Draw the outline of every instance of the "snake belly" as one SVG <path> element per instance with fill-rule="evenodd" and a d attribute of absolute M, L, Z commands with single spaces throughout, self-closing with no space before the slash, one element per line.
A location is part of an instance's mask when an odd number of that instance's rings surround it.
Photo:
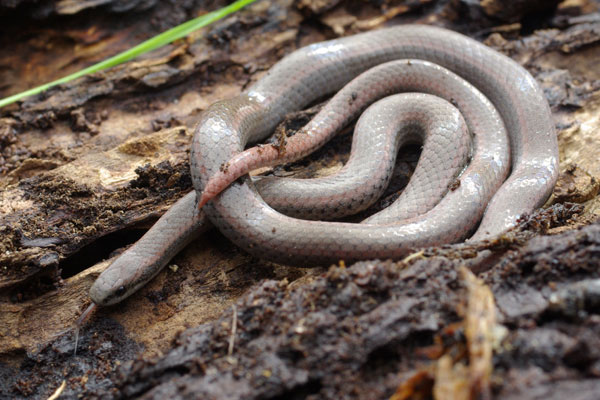
<path fill-rule="evenodd" d="M 275 65 L 267 75 L 237 97 L 215 103 L 204 112 L 194 134 L 191 152 L 191 170 L 196 193 L 201 194 L 207 181 L 226 166 L 228 161 L 243 151 L 247 144 L 263 140 L 288 113 L 301 109 L 317 99 L 340 90 L 310 124 L 305 142 L 301 137 L 286 149 L 287 161 L 311 152 L 353 119 L 372 102 L 396 92 L 425 92 L 444 98 L 460 110 L 473 137 L 473 147 L 470 163 L 458 178 L 458 185 L 439 200 L 427 183 L 438 178 L 433 157 L 424 177 L 412 182 L 395 204 L 359 224 L 305 220 L 296 217 L 318 219 L 346 209 L 363 209 L 374 200 L 361 200 L 362 192 L 356 189 L 319 191 L 325 184 L 311 180 L 260 179 L 257 183 L 246 175 L 233 183 L 199 211 L 194 206 L 197 196 L 192 193 L 182 199 L 137 243 L 124 253 L 99 277 L 90 292 L 93 302 L 101 305 L 114 304 L 131 294 L 150 279 L 186 244 L 211 222 L 237 245 L 262 258 L 307 266 L 326 263 L 374 258 L 400 258 L 415 248 L 459 241 L 467 238 L 480 223 L 471 240 L 488 238 L 503 232 L 515 225 L 518 218 L 542 205 L 556 183 L 558 168 L 558 148 L 550 109 L 534 78 L 514 61 L 467 37 L 441 28 L 418 25 L 403 25 L 311 45 L 293 52 Z M 389 158 L 389 149 L 379 149 L 357 160 Z M 384 171 L 383 178 L 370 181 L 376 192 L 390 173 Z M 276 208 L 294 216 L 285 215 L 266 204 L 260 193 Z M 362 73 L 371 74 L 368 78 L 357 79 Z M 352 184 L 354 172 L 345 177 Z"/>

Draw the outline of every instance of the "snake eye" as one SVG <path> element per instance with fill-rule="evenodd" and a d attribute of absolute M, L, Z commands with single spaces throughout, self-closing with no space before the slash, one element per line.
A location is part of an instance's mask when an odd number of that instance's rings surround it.
<path fill-rule="evenodd" d="M 125 288 L 124 286 L 120 286 L 116 291 L 116 295 L 119 296 L 123 295 L 125 292 Z"/>

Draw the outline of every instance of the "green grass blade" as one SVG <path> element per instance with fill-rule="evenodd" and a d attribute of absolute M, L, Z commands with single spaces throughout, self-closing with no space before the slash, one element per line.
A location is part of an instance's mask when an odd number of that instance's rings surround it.
<path fill-rule="evenodd" d="M 238 0 L 228 6 L 222 8 L 181 24 L 145 41 L 134 47 L 112 57 L 91 66 L 59 79 L 2 99 L 0 99 L 0 108 L 29 96 L 37 94 L 52 87 L 78 78 L 82 76 L 115 66 L 128 61 L 140 55 L 170 43 L 187 35 L 194 31 L 225 17 L 252 3 L 257 0 Z"/>

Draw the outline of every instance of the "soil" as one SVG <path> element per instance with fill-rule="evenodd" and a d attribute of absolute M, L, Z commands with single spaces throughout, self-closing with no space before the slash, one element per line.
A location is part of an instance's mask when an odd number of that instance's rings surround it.
<path fill-rule="evenodd" d="M 600 399 L 600 162 L 600 0 L 516 1 L 423 0 L 363 2 L 355 0 L 263 0 L 186 38 L 123 65 L 64 84 L 0 110 L 0 398 L 123 398 L 290 399 L 487 399 Z M 374 260 L 325 268 L 299 268 L 271 263 L 245 254 L 214 229 L 187 247 L 152 282 L 119 305 L 100 309 L 77 335 L 72 325 L 90 301 L 87 294 L 95 278 L 191 187 L 188 158 L 194 126 L 201 112 L 215 101 L 235 95 L 262 76 L 281 57 L 306 44 L 405 22 L 445 26 L 481 41 L 519 62 L 539 81 L 550 103 L 559 141 L 561 173 L 558 184 L 544 208 L 523 218 L 518 227 L 493 241 L 422 249 L 401 261 Z M 123 50 L 180 23 L 227 4 L 220 1 L 52 1 L 0 0 L 0 98 L 58 78 Z M 305 161 L 257 172 L 285 176 L 316 177 L 338 170 L 348 157 L 350 128 Z M 356 219 L 386 206 L 406 184 L 418 158 L 418 148 L 403 148 L 393 181 L 381 201 Z M 319 105 L 287 117 L 277 130 L 292 135 L 318 110 Z"/>

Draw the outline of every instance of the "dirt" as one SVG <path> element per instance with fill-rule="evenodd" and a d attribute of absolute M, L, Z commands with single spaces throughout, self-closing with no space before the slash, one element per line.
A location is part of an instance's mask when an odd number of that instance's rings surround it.
<path fill-rule="evenodd" d="M 600 78 L 596 67 L 600 59 L 599 1 L 521 2 L 419 0 L 379 2 L 288 0 L 260 2 L 186 39 L 116 68 L 74 81 L 0 110 L 0 398 L 46 398 L 59 391 L 64 398 L 328 398 L 393 399 L 422 398 L 595 399 L 600 391 L 599 255 L 600 250 L 599 153 Z M 423 249 L 398 262 L 372 260 L 349 265 L 302 269 L 270 263 L 247 255 L 213 230 L 182 251 L 151 283 L 120 305 L 99 310 L 80 332 L 76 347 L 73 323 L 89 303 L 87 291 L 100 272 L 191 187 L 188 160 L 189 145 L 197 116 L 214 101 L 235 95 L 264 74 L 280 57 L 308 43 L 392 24 L 413 22 L 442 25 L 481 40 L 524 65 L 540 82 L 552 108 L 561 152 L 561 178 L 543 210 L 523 218 L 518 228 L 489 242 Z M 0 93 L 4 96 L 79 69 L 224 3 L 131 1 L 51 2 L 0 1 Z M 350 129 L 305 161 L 258 172 L 299 177 L 321 176 L 341 168 L 349 153 Z M 418 148 L 403 149 L 394 181 L 382 199 L 358 218 L 390 204 L 407 181 L 418 157 Z M 315 108 L 289 116 L 279 128 L 274 142 L 301 129 Z"/>

